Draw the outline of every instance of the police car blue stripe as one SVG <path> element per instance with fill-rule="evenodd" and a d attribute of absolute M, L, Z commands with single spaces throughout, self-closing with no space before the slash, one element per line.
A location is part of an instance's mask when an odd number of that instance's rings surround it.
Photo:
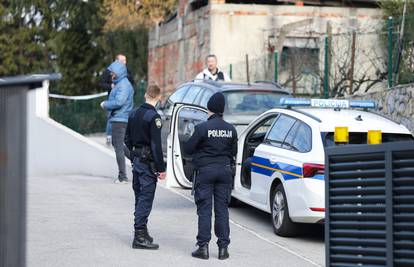
<path fill-rule="evenodd" d="M 289 180 L 298 179 L 302 178 L 302 168 L 297 166 L 281 162 L 273 163 L 272 165 L 268 159 L 260 157 L 254 156 L 252 160 L 252 165 L 251 170 L 253 172 L 268 176 L 272 176 L 275 171 L 279 171 L 283 176 L 284 180 Z M 324 175 L 315 175 L 312 179 L 324 180 Z"/>
<path fill-rule="evenodd" d="M 283 176 L 285 180 L 298 179 L 302 176 L 302 168 L 293 165 L 280 162 L 274 163 L 272 165 L 268 159 L 260 157 L 254 156 L 252 160 L 252 171 L 258 173 L 268 176 L 271 176 L 274 172 L 274 171 L 278 170 L 282 172 L 288 172 L 286 173 L 282 173 Z"/>

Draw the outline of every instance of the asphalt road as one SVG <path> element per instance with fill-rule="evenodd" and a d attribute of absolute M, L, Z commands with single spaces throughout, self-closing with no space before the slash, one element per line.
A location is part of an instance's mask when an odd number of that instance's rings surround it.
<path fill-rule="evenodd" d="M 28 177 L 28 189 L 27 266 L 183 266 L 287 266 L 291 267 L 324 266 L 323 228 L 308 226 L 305 234 L 296 238 L 282 238 L 273 234 L 269 216 L 265 213 L 244 205 L 230 210 L 231 230 L 230 259 L 223 261 L 217 260 L 217 250 L 215 237 L 210 244 L 210 260 L 206 261 L 192 258 L 190 254 L 194 248 L 197 225 L 195 206 L 189 191 L 178 189 L 168 190 L 160 182 L 157 189 L 153 212 L 150 217 L 149 226 L 151 234 L 160 245 L 160 249 L 156 251 L 133 250 L 130 246 L 133 235 L 133 194 L 131 185 L 117 185 L 107 178 L 84 176 L 61 176 L 57 177 Z"/>

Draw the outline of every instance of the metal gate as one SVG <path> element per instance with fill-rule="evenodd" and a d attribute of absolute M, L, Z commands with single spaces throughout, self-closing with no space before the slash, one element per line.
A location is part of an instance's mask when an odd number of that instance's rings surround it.
<path fill-rule="evenodd" d="M 326 253 L 326 266 L 414 266 L 414 142 L 397 142 L 377 145 L 337 146 L 326 150 L 326 226 L 325 231 Z"/>
<path fill-rule="evenodd" d="M 0 266 L 25 266 L 26 208 L 26 114 L 27 110 L 26 99 L 26 94 L 29 89 L 41 87 L 43 80 L 52 80 L 59 79 L 61 75 L 38 75 L 7 77 L 0 78 Z"/>

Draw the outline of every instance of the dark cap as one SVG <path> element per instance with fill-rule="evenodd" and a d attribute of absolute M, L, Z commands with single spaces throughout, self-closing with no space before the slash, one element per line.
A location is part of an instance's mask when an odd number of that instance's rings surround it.
<path fill-rule="evenodd" d="M 220 92 L 217 92 L 211 96 L 207 104 L 207 106 L 208 110 L 214 113 L 223 113 L 224 111 L 225 103 L 225 99 L 224 95 Z"/>

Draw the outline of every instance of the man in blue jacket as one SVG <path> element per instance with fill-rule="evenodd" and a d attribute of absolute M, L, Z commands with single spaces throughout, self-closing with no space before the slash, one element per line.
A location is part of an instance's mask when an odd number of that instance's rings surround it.
<path fill-rule="evenodd" d="M 112 144 L 115 150 L 119 173 L 118 178 L 114 181 L 117 183 L 127 183 L 128 180 L 126 174 L 125 158 L 124 151 L 124 140 L 129 114 L 133 107 L 133 88 L 127 77 L 127 68 L 121 61 L 116 60 L 108 67 L 111 71 L 113 81 L 115 85 L 110 94 L 108 100 L 101 103 L 101 107 L 109 111 L 110 115 L 109 120 L 112 125 Z"/>

